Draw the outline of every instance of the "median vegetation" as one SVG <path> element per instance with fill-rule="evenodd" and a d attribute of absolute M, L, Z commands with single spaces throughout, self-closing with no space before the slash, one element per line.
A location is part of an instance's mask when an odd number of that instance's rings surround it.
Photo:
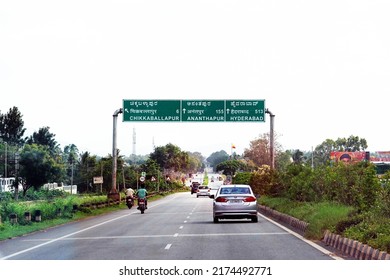
<path fill-rule="evenodd" d="M 380 178 L 376 176 L 374 165 L 366 163 L 350 164 L 341 163 L 328 166 L 322 166 L 314 169 L 300 164 L 291 164 L 284 171 L 272 170 L 266 164 L 254 172 L 238 173 L 234 179 L 234 183 L 246 183 L 251 185 L 256 193 L 260 195 L 259 202 L 280 212 L 285 213 L 309 223 L 305 237 L 318 240 L 322 238 L 326 229 L 351 239 L 357 240 L 370 246 L 390 253 L 390 172 Z"/>

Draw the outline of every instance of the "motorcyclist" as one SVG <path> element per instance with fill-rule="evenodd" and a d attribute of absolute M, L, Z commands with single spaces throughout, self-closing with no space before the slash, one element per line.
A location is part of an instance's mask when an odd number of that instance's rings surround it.
<path fill-rule="evenodd" d="M 140 198 L 145 200 L 145 209 L 147 209 L 147 195 L 148 193 L 143 185 L 141 185 L 139 189 L 136 191 L 136 195 L 140 200 Z M 138 201 L 138 208 L 136 209 L 139 209 L 139 200 Z"/>
<path fill-rule="evenodd" d="M 124 189 L 124 191 L 127 199 L 127 197 L 130 197 L 132 199 L 134 199 L 134 195 L 135 191 L 130 187 L 128 189 Z"/>
<path fill-rule="evenodd" d="M 129 197 L 130 199 L 131 206 L 135 205 L 134 204 L 134 195 L 135 191 L 130 187 L 128 189 L 124 189 L 124 192 L 126 196 L 126 205 L 128 202 Z"/>

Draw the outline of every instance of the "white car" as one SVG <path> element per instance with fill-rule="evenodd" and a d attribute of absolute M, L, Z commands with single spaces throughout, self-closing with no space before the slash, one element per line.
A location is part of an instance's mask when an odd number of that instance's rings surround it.
<path fill-rule="evenodd" d="M 221 219 L 240 219 L 247 218 L 252 220 L 252 222 L 258 222 L 257 209 L 257 200 L 250 186 L 248 185 L 222 185 L 218 190 L 215 196 L 213 203 L 213 219 L 215 224 Z"/>
<path fill-rule="evenodd" d="M 207 186 L 203 185 L 199 185 L 197 191 L 197 199 L 200 196 L 208 196 L 209 198 L 210 194 L 210 188 Z"/>

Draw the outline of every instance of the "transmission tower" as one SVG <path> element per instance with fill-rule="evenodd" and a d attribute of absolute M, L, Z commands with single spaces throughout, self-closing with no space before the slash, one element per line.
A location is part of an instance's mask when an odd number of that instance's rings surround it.
<path fill-rule="evenodd" d="M 134 127 L 133 129 L 133 140 L 132 145 L 133 143 L 132 149 L 132 153 L 135 158 L 136 154 L 136 131 Z"/>

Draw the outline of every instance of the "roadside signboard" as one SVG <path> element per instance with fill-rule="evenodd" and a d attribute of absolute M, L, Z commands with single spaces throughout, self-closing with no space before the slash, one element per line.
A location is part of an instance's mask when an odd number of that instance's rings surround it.
<path fill-rule="evenodd" d="M 100 177 L 93 177 L 93 183 L 96 184 L 103 184 L 103 177 L 99 176 Z"/>
<path fill-rule="evenodd" d="M 265 122 L 265 100 L 241 100 L 236 100 L 123 100 L 123 121 L 148 122 Z"/>

